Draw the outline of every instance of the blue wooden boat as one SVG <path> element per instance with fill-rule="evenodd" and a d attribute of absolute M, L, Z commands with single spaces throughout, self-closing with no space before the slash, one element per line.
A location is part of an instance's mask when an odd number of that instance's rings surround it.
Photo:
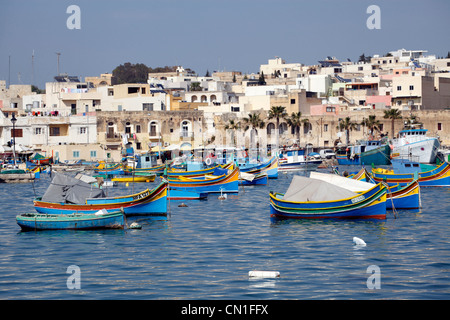
<path fill-rule="evenodd" d="M 27 213 L 16 216 L 17 223 L 23 231 L 37 230 L 83 230 L 106 229 L 122 229 L 124 226 L 124 217 L 123 213 L 119 211 L 113 212 L 100 211 L 96 213 L 86 214 L 77 213 L 67 214 L 51 214 L 31 213 Z"/>
<path fill-rule="evenodd" d="M 167 174 L 169 178 L 185 177 L 191 177 L 189 178 L 197 177 L 201 177 L 205 175 L 213 174 L 216 169 L 221 168 L 218 164 L 211 167 L 199 170 L 191 170 L 187 171 L 182 169 L 173 169 L 173 168 L 167 171 Z"/>
<path fill-rule="evenodd" d="M 175 189 L 170 189 L 169 187 L 168 195 L 168 199 L 177 201 L 178 200 L 202 200 L 207 199 L 209 193 L 205 192 L 198 192 L 190 191 Z"/>
<path fill-rule="evenodd" d="M 271 216 L 278 218 L 314 219 L 333 218 L 361 218 L 386 219 L 386 187 L 380 183 L 374 186 L 368 191 L 357 193 L 348 190 L 320 180 L 299 176 L 294 176 L 290 186 L 285 194 L 270 192 L 270 200 Z"/>
<path fill-rule="evenodd" d="M 121 175 L 125 174 L 122 164 L 118 163 L 111 166 L 107 166 L 109 165 L 104 163 L 99 163 L 99 164 L 94 170 L 99 174 L 117 175 Z"/>
<path fill-rule="evenodd" d="M 357 144 L 353 146 L 349 146 L 342 148 L 338 149 L 336 153 L 336 158 L 340 166 L 341 165 L 390 165 L 390 152 L 391 150 L 388 143 L 386 141 L 366 140 L 360 140 Z"/>
<path fill-rule="evenodd" d="M 420 188 L 417 180 L 416 180 L 405 186 L 396 185 L 387 188 L 386 199 L 386 209 L 418 209 L 421 207 Z M 339 175 L 315 172 L 311 172 L 310 177 L 314 179 L 325 181 L 357 193 L 363 192 L 372 188 L 377 183 L 372 180 L 364 168 L 363 168 L 354 177 L 343 177 Z"/>
<path fill-rule="evenodd" d="M 278 172 L 279 164 L 277 156 L 274 156 L 266 161 L 259 163 L 250 163 L 246 161 L 242 161 L 241 162 L 239 158 L 235 163 L 239 168 L 240 171 L 252 174 L 257 174 L 263 172 L 267 173 L 269 179 L 278 179 Z M 224 166 L 225 168 L 231 166 L 230 164 Z"/>
<path fill-rule="evenodd" d="M 223 169 L 217 169 L 216 167 L 215 175 L 205 175 L 201 177 L 193 177 L 195 178 L 187 177 L 182 177 L 174 178 L 168 177 L 169 184 L 170 190 L 178 190 L 191 191 L 201 193 L 218 193 L 222 192 L 227 193 L 227 192 L 236 193 L 239 191 L 238 187 L 239 169 L 237 167 L 230 171 Z"/>
<path fill-rule="evenodd" d="M 239 180 L 239 184 L 240 186 L 259 185 L 266 185 L 268 182 L 268 177 L 267 173 L 264 172 L 253 175 L 254 174 L 249 174 L 244 172 L 240 172 Z"/>
<path fill-rule="evenodd" d="M 420 187 L 450 187 L 450 163 L 445 162 L 440 165 L 435 167 L 433 165 L 431 170 L 424 171 L 420 171 L 420 165 L 416 166 L 415 169 L 419 171 L 414 172 L 406 173 L 396 173 L 395 170 L 392 170 L 380 168 L 372 168 L 372 177 L 376 182 L 380 182 L 385 181 L 388 185 L 392 186 L 398 184 L 403 186 L 408 184 L 414 181 L 414 180 L 418 180 Z M 410 167 L 412 169 L 415 167 Z M 406 162 L 403 163 L 407 164 Z"/>
<path fill-rule="evenodd" d="M 41 197 L 34 199 L 34 206 L 36 211 L 40 213 L 57 214 L 84 213 L 93 213 L 105 208 L 109 212 L 117 211 L 123 208 L 125 215 L 159 215 L 167 213 L 167 194 L 168 182 L 162 182 L 152 190 L 147 189 L 135 194 L 112 197 L 106 197 L 102 189 L 97 188 L 80 180 L 69 177 L 56 173 L 52 181 L 45 194 Z"/>

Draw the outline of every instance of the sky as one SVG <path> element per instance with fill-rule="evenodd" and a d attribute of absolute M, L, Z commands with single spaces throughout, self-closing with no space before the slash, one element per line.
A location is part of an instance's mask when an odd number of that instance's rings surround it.
<path fill-rule="evenodd" d="M 34 84 L 44 90 L 46 82 L 51 82 L 57 73 L 57 52 L 60 52 L 59 72 L 84 78 L 112 72 L 114 68 L 126 62 L 143 63 L 150 67 L 181 65 L 195 71 L 202 77 L 207 71 L 240 71 L 244 73 L 258 73 L 260 65 L 277 56 L 283 58 L 288 63 L 316 64 L 328 56 L 333 56 L 342 61 L 349 59 L 355 62 L 361 54 L 373 56 L 404 48 L 408 50 L 426 50 L 437 56 L 446 56 L 450 49 L 450 0 L 444 0 L 260 0 L 130 0 L 126 1 L 108 0 L 0 0 L 0 80 L 10 80 L 10 84 Z M 380 7 L 380 29 L 369 29 L 366 22 L 374 13 L 366 11 L 371 4 Z M 77 5 L 80 9 L 80 29 L 69 29 L 66 21 L 72 22 L 73 11 L 66 12 L 70 5 Z"/>

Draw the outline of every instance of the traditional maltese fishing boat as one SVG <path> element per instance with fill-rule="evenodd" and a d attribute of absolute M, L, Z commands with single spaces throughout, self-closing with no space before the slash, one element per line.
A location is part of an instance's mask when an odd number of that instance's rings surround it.
<path fill-rule="evenodd" d="M 380 183 L 366 191 L 357 193 L 321 180 L 313 179 L 295 175 L 288 189 L 284 194 L 280 193 L 270 192 L 270 198 L 271 216 L 278 218 L 314 219 L 331 218 L 361 218 L 386 219 L 386 187 Z"/>

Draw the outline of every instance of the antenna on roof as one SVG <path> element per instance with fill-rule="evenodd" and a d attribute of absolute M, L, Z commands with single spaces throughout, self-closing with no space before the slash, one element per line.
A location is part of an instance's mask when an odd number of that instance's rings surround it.
<path fill-rule="evenodd" d="M 61 75 L 60 74 L 59 69 L 59 61 L 61 53 L 59 52 L 54 53 L 57 55 L 57 76 Z"/>

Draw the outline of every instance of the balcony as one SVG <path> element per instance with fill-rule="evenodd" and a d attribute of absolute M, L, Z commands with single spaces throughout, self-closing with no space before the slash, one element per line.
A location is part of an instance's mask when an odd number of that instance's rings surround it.
<path fill-rule="evenodd" d="M 192 131 L 180 131 L 180 137 L 183 138 L 193 138 L 194 135 Z"/>
<path fill-rule="evenodd" d="M 121 140 L 121 136 L 117 133 L 107 133 L 105 134 L 106 142 L 120 142 Z"/>

